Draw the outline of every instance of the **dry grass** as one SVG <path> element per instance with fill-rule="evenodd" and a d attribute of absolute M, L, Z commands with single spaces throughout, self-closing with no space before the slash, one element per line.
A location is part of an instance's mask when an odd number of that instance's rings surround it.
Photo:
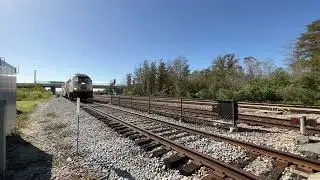
<path fill-rule="evenodd" d="M 48 125 L 43 129 L 46 131 L 48 131 L 52 133 L 54 132 L 58 132 L 62 129 L 66 128 L 67 125 L 65 123 L 59 122 L 54 122 L 56 123 L 52 123 Z"/>
<path fill-rule="evenodd" d="M 58 117 L 58 115 L 56 113 L 52 112 L 48 113 L 44 116 L 54 118 Z"/>
<path fill-rule="evenodd" d="M 12 129 L 12 134 L 15 134 L 20 135 L 21 133 L 21 129 L 26 127 L 29 119 L 29 115 L 36 107 L 41 101 L 37 100 L 39 101 L 17 101 L 17 103 L 16 104 L 18 113 L 17 114 L 17 119 L 16 124 L 13 130 Z"/>
<path fill-rule="evenodd" d="M 27 125 L 29 119 L 29 115 L 32 113 L 39 103 L 51 97 L 51 94 L 47 91 L 46 91 L 42 88 L 37 87 L 37 88 L 28 89 L 18 88 L 17 91 L 17 100 L 16 104 L 17 110 L 17 118 L 16 125 L 12 131 L 12 134 L 16 134 L 20 135 L 21 133 L 21 129 L 25 128 Z"/>

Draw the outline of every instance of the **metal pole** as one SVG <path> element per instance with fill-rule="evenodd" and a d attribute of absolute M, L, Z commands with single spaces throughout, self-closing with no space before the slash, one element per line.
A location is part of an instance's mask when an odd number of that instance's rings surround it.
<path fill-rule="evenodd" d="M 180 96 L 180 121 L 184 120 L 183 119 L 183 103 L 182 96 Z"/>
<path fill-rule="evenodd" d="M 303 116 L 299 118 L 300 120 L 300 131 L 302 135 L 305 135 L 306 133 L 306 116 Z"/>
<path fill-rule="evenodd" d="M 6 101 L 4 100 L 0 100 L 0 131 L 1 135 L 0 144 L 0 174 L 3 180 L 5 176 L 6 164 L 6 123 L 5 119 L 6 121 L 5 115 L 6 117 L 5 111 L 5 107 Z"/>
<path fill-rule="evenodd" d="M 77 138 L 76 151 L 78 155 L 79 153 L 79 126 L 80 112 L 80 98 L 77 98 Z"/>
<path fill-rule="evenodd" d="M 37 82 L 36 81 L 36 70 L 34 70 L 34 84 L 35 86 Z"/>
<path fill-rule="evenodd" d="M 150 106 L 151 107 L 150 94 L 149 92 L 149 96 L 148 103 L 149 101 L 148 106 L 148 113 L 150 113 L 150 108 L 151 110 Z"/>
<path fill-rule="evenodd" d="M 233 123 L 234 127 L 236 127 L 236 123 L 235 114 L 236 113 L 235 110 L 235 105 L 234 107 L 235 103 L 234 105 L 235 101 L 232 101 L 232 113 L 233 111 L 232 116 L 233 121 L 234 125 Z"/>

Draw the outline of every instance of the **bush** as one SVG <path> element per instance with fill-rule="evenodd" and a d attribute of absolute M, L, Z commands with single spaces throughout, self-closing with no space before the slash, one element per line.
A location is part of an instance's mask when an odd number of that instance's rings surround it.
<path fill-rule="evenodd" d="M 34 101 L 38 100 L 45 99 L 49 98 L 51 96 L 51 92 L 45 90 L 44 88 L 40 87 L 35 87 L 33 88 L 18 88 L 17 91 L 17 95 L 16 100 L 19 101 L 23 101 L 30 100 Z"/>
<path fill-rule="evenodd" d="M 277 91 L 277 95 L 281 97 L 285 102 L 291 102 L 295 103 L 312 104 L 316 99 L 317 93 L 308 89 L 297 86 L 288 86 L 290 87 L 285 87 L 281 88 Z"/>
<path fill-rule="evenodd" d="M 217 96 L 217 100 L 229 100 L 233 99 L 233 91 L 231 90 L 223 89 L 219 89 L 216 95 Z"/>
<path fill-rule="evenodd" d="M 201 89 L 199 92 L 195 93 L 195 97 L 197 98 L 206 99 L 210 99 L 214 96 L 213 95 L 209 90 L 210 89 Z"/>

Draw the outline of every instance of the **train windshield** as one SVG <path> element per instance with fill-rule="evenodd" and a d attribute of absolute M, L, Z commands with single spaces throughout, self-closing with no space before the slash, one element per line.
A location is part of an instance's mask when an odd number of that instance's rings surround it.
<path fill-rule="evenodd" d="M 90 78 L 88 77 L 78 77 L 77 81 L 78 79 L 78 83 L 91 83 L 92 82 Z"/>

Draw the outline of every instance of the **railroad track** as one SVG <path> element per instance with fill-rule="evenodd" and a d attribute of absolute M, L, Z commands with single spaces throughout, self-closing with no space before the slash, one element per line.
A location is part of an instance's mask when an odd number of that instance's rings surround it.
<path fill-rule="evenodd" d="M 129 108 L 132 108 L 137 110 L 150 112 L 172 117 L 200 123 L 206 121 L 213 121 L 218 118 L 217 114 L 214 109 L 210 110 L 204 109 L 199 109 L 186 107 L 182 107 L 169 105 L 162 105 L 150 103 L 146 100 L 142 101 L 138 101 L 127 99 L 116 99 L 111 103 L 118 105 Z M 280 128 L 289 129 L 300 130 L 300 126 L 296 124 L 292 124 L 289 120 L 278 118 L 266 117 L 253 115 L 249 115 L 240 113 L 238 115 L 238 120 L 240 123 L 244 123 L 252 125 L 256 125 L 270 127 L 276 127 Z M 320 126 L 316 123 L 307 124 L 307 132 L 310 134 L 320 134 Z M 96 101 L 102 103 L 104 101 Z"/>
<path fill-rule="evenodd" d="M 267 110 L 279 110 L 288 111 L 294 113 L 307 113 L 307 114 L 311 113 L 316 114 L 320 114 L 320 106 L 315 106 L 287 104 L 281 104 L 261 103 L 240 102 L 238 102 L 239 106 L 239 108 L 256 109 Z M 216 105 L 218 101 L 206 100 L 199 100 L 185 99 L 184 97 L 183 102 L 184 104 L 197 105 L 202 105 L 209 106 Z M 180 103 L 180 99 L 168 98 L 158 98 L 154 97 L 150 99 L 154 102 L 173 103 Z M 141 101 L 148 101 L 149 97 L 133 97 L 134 98 L 133 99 Z M 109 99 L 112 97 L 110 96 L 96 96 L 96 98 L 105 99 Z M 131 99 L 132 97 L 128 96 L 121 96 L 119 97 L 123 99 L 125 98 L 127 99 Z M 112 96 L 116 99 L 120 96 L 114 96 Z"/>
<path fill-rule="evenodd" d="M 186 175 L 190 175 L 191 174 L 202 166 L 210 168 L 214 173 L 210 175 L 212 178 L 223 179 L 278 179 L 286 167 L 290 166 L 294 166 L 298 169 L 308 173 L 320 172 L 320 162 L 269 148 L 221 136 L 178 125 L 125 110 L 100 104 L 93 104 L 91 105 L 84 105 L 82 108 L 106 123 L 120 134 L 131 139 L 135 140 L 136 144 L 141 146 L 145 150 L 149 151 L 157 147 L 163 147 L 158 150 L 153 152 L 153 156 L 160 156 L 169 151 L 169 150 L 173 150 L 179 153 L 172 156 L 164 160 L 165 164 L 173 167 L 178 164 L 184 164 L 180 167 L 180 171 Z M 175 141 L 177 139 L 191 135 L 203 137 L 218 141 L 222 141 L 245 149 L 250 157 L 248 161 L 239 163 L 227 163 L 220 161 Z M 273 158 L 274 169 L 269 173 L 260 177 L 256 176 L 249 172 L 244 171 L 243 168 L 257 157 L 262 155 Z M 128 120 L 125 118 L 119 118 L 116 114 L 126 114 L 129 116 L 137 116 L 136 120 Z M 109 111 L 105 111 L 107 107 Z"/>

